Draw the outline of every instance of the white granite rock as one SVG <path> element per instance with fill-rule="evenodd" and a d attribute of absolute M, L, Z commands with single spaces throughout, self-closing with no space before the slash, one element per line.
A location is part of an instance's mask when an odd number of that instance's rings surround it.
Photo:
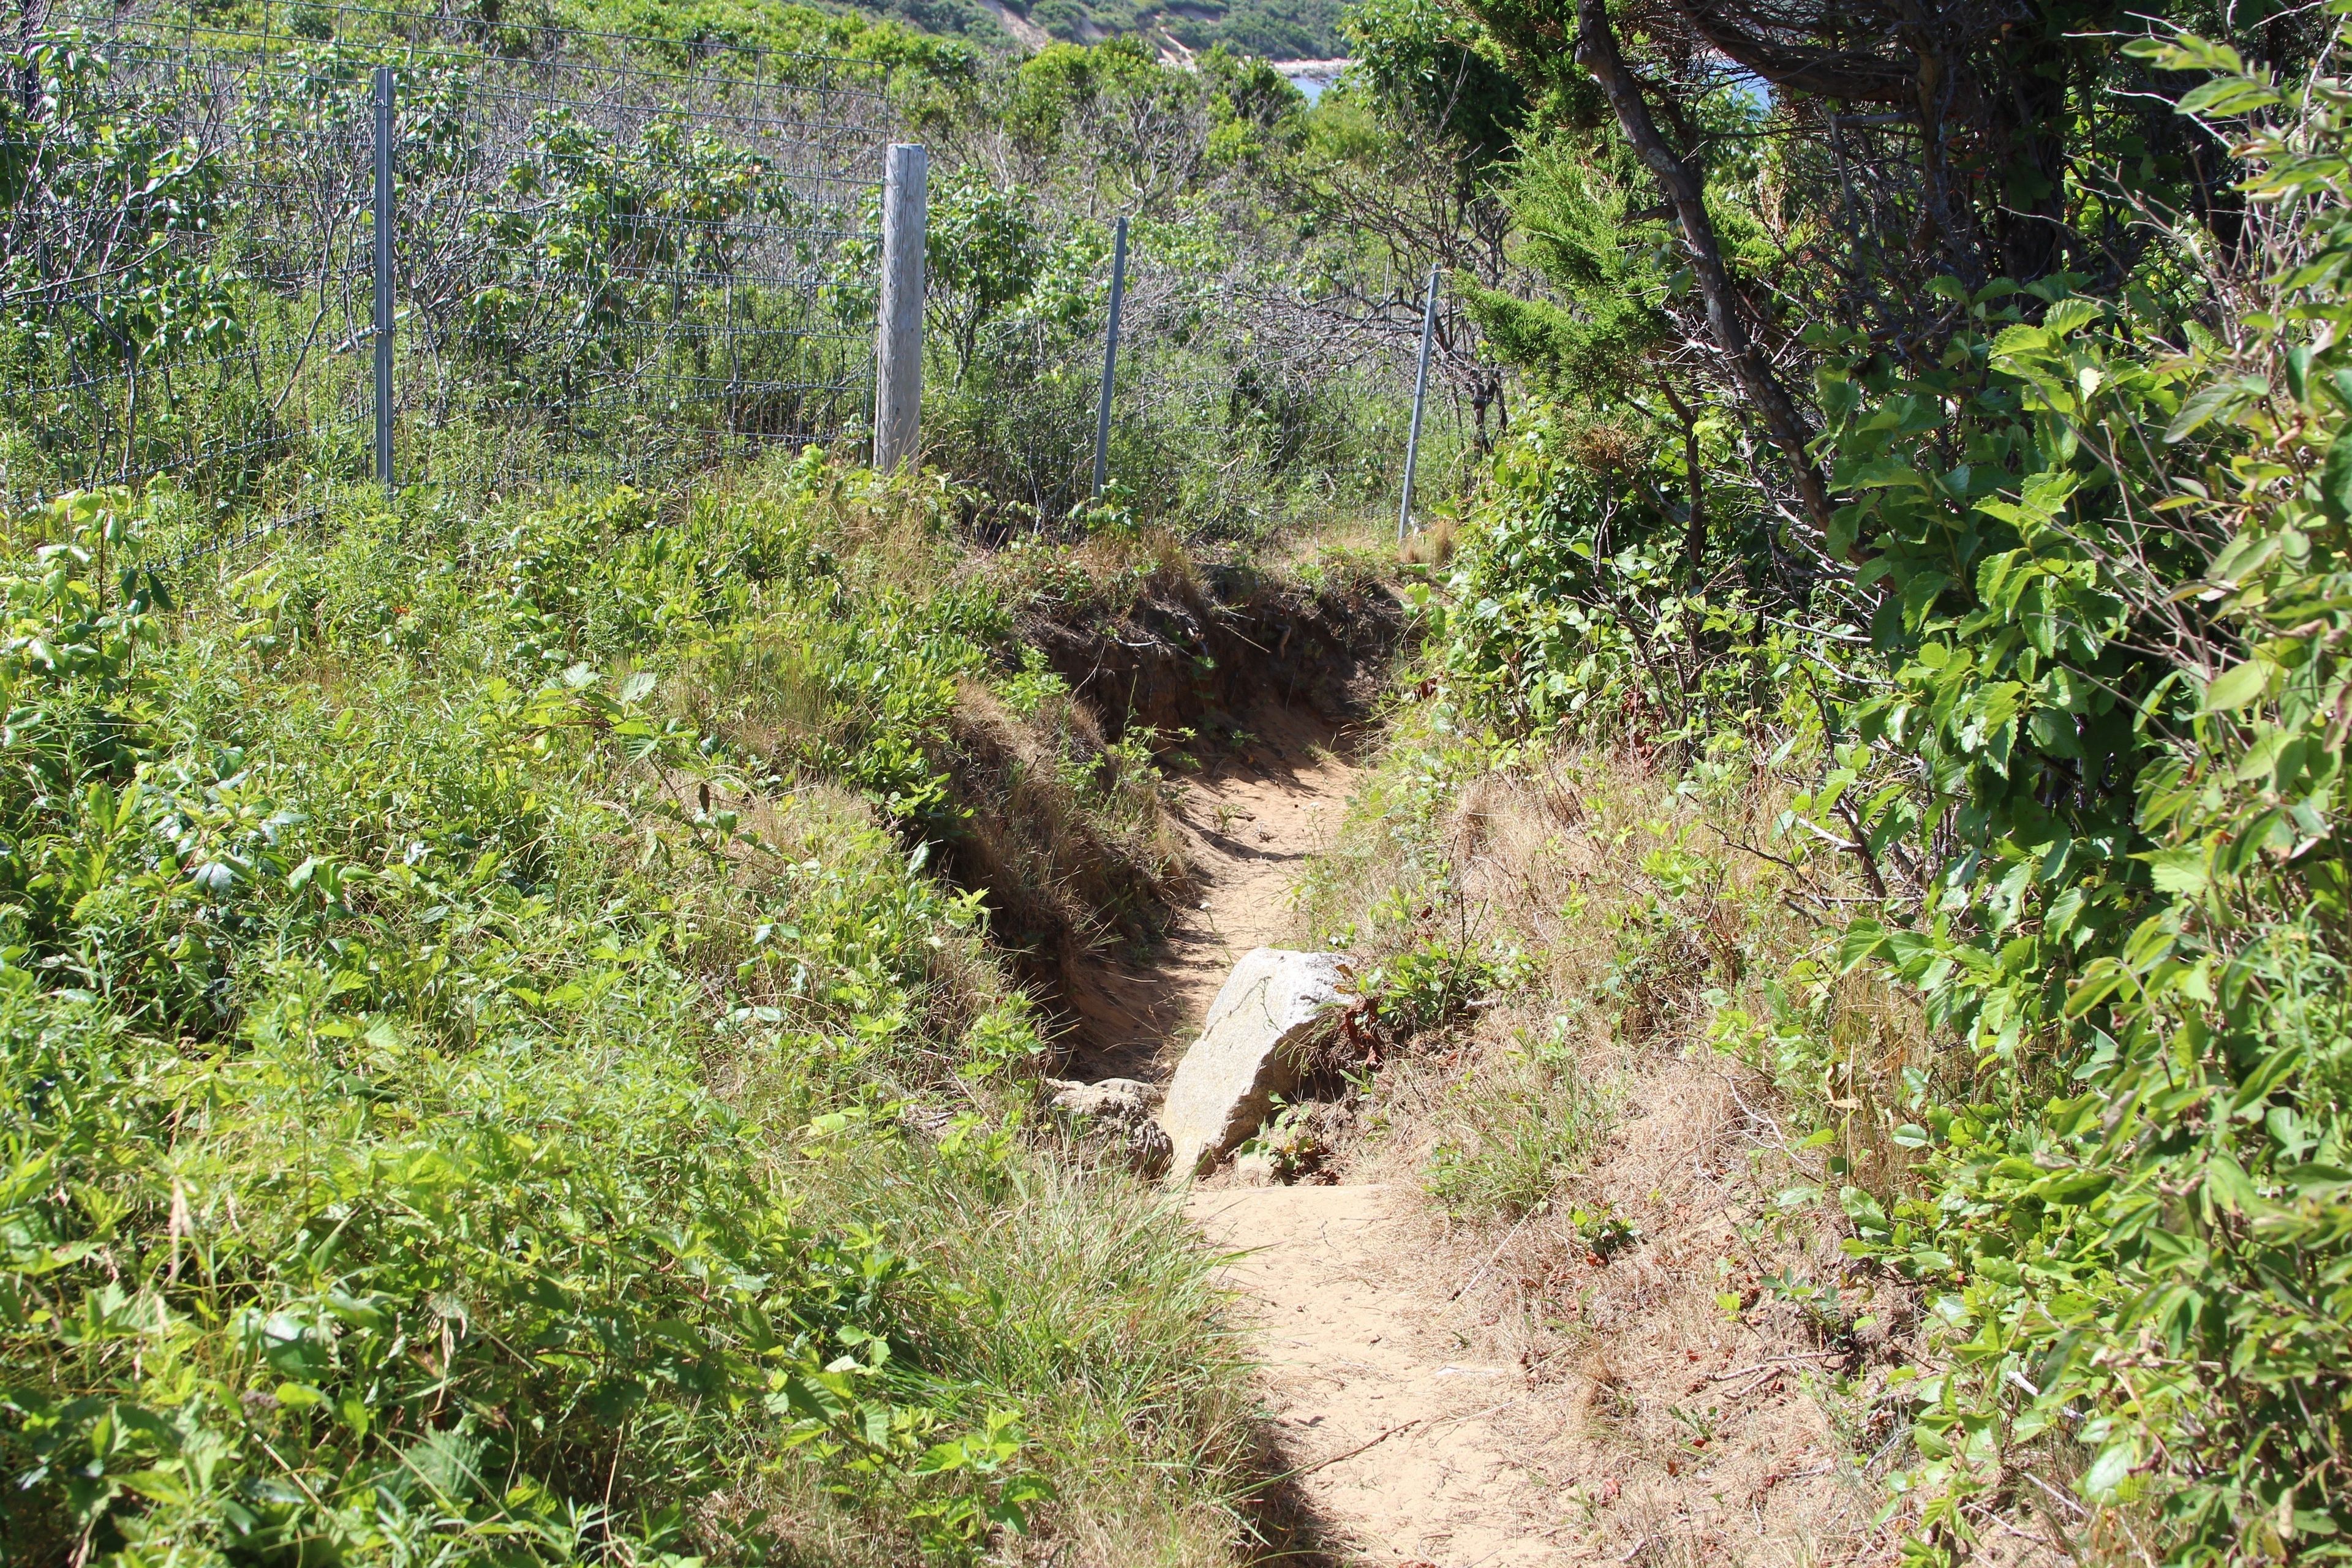
<path fill-rule="evenodd" d="M 1177 1068 L 1157 1118 L 1173 1143 L 1171 1174 L 1177 1180 L 1197 1175 L 1257 1130 L 1271 1109 L 1272 1097 L 1295 1089 L 1300 1079 L 1300 1049 L 1311 1037 L 1326 1007 L 1340 999 L 1348 971 L 1339 954 L 1258 948 L 1241 957 L 1211 1007 L 1202 1034 Z"/>

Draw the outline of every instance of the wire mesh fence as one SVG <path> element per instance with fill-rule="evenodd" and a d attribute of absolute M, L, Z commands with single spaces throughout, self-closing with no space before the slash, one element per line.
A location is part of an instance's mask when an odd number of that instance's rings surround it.
<path fill-rule="evenodd" d="M 219 519 L 299 508 L 327 487 L 376 477 L 378 222 L 390 233 L 391 459 L 396 477 L 491 489 L 562 478 L 652 479 L 776 443 L 854 443 L 869 412 L 873 335 L 870 213 L 892 115 L 881 90 L 825 59 L 721 48 L 671 68 L 585 35 L 488 33 L 457 23 L 307 6 L 292 29 L 233 30 L 134 20 L 47 26 L 16 49 L 0 117 L 0 504 L 20 510 L 67 489 L 163 478 Z M 389 212 L 379 218 L 378 142 L 390 157 Z M 379 68 L 389 77 L 389 124 L 379 112 Z"/>
<path fill-rule="evenodd" d="M 326 496 L 386 477 L 479 495 L 564 479 L 660 480 L 777 444 L 863 450 L 872 411 L 882 159 L 896 117 L 871 65 L 724 47 L 706 49 L 307 3 L 240 30 L 131 13 L 39 27 L 6 55 L 0 100 L 0 506 L 17 513 L 67 489 L 165 479 L 199 550 L 320 509 Z M 1331 296 L 1182 222 L 1139 222 L 1111 427 L 1109 479 L 1153 513 L 1242 524 L 1304 508 L 1391 510 L 1403 464 L 1417 319 Z M 997 280 L 934 275 L 924 447 L 1008 521 L 1066 518 L 1089 492 L 1105 271 L 986 321 L 965 305 Z"/>
<path fill-rule="evenodd" d="M 1410 425 L 1419 310 L 1379 315 L 1217 244 L 1202 244 L 1164 223 L 1132 225 L 1107 448 L 1108 504 L 1192 525 L 1248 532 L 1258 523 L 1303 513 L 1394 517 Z M 1055 524 L 1088 501 L 1111 266 L 1108 246 L 1067 299 L 1008 310 L 967 334 L 957 331 L 958 300 L 934 296 L 932 388 L 927 392 L 927 443 L 944 468 L 971 478 L 1005 529 Z M 1442 414 L 1423 445 L 1424 473 L 1437 472 L 1430 448 L 1458 445 Z"/>
<path fill-rule="evenodd" d="M 1233 268 L 1222 276 L 1189 277 L 1181 269 L 1153 265 L 1148 251 L 1132 268 L 1114 405 L 1111 472 L 1132 491 L 1156 483 L 1154 450 L 1166 428 L 1222 427 L 1229 456 L 1217 469 L 1193 481 L 1213 491 L 1195 503 L 1202 512 L 1247 517 L 1286 506 L 1348 512 L 1393 509 L 1404 468 L 1416 338 L 1385 321 L 1320 297 L 1314 289 Z"/>

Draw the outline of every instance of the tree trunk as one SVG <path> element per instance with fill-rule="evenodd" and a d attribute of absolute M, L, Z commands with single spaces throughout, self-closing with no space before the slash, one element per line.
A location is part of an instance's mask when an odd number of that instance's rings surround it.
<path fill-rule="evenodd" d="M 1575 0 L 1578 25 L 1577 60 L 1600 84 L 1622 129 L 1675 209 L 1706 308 L 1709 328 L 1744 395 L 1760 413 L 1769 437 L 1793 468 L 1804 510 L 1814 527 L 1827 533 L 1832 508 L 1825 480 L 1807 451 L 1811 431 L 1775 373 L 1755 346 L 1724 263 L 1697 177 L 1665 142 L 1621 55 L 1603 0 Z"/>

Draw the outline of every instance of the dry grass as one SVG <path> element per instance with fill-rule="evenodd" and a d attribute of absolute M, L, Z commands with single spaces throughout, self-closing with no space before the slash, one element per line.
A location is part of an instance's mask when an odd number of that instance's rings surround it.
<path fill-rule="evenodd" d="M 915 1163 L 888 1170 L 854 1155 L 794 1166 L 793 1181 L 812 1210 L 883 1226 L 937 1279 L 1001 1281 L 935 1316 L 926 1352 L 942 1371 L 978 1386 L 992 1406 L 1019 1408 L 1057 1496 L 1039 1508 L 1028 1537 L 999 1536 L 985 1561 L 1076 1568 L 1222 1568 L 1253 1554 L 1244 1543 L 1267 1533 L 1252 1502 L 1263 1468 L 1241 1346 L 1211 1285 L 1211 1260 L 1162 1194 L 1126 1179 L 1066 1164 L 1043 1151 L 1014 1151 L 995 1161 L 996 1185 L 976 1184 L 951 1165 Z M 890 1568 L 927 1560 L 892 1521 L 853 1512 L 826 1492 L 813 1468 L 787 1465 L 762 1471 L 705 1503 L 713 1517 L 761 1518 L 789 1564 Z"/>
<path fill-rule="evenodd" d="M 1395 1180 L 1429 1192 L 1430 1281 L 1482 1355 L 1575 1390 L 1576 1446 L 1601 1452 L 1608 1495 L 1590 1498 L 1594 1531 L 1626 1562 L 1870 1562 L 1890 1555 L 1896 1536 L 1873 1521 L 1899 1408 L 1886 1378 L 1916 1340 L 1916 1309 L 1907 1294 L 1843 1258 L 1841 1182 L 1889 1190 L 1903 1179 L 1895 1103 L 1904 1068 L 1927 1065 L 1929 1040 L 1916 1012 L 1882 989 L 1836 975 L 1821 923 L 1802 914 L 1800 894 L 1834 894 L 1841 867 L 1811 866 L 1800 889 L 1788 867 L 1736 847 L 1764 846 L 1780 797 L 1765 779 L 1730 776 L 1690 794 L 1633 755 L 1565 750 L 1494 769 L 1471 747 L 1412 731 L 1411 715 L 1355 805 L 1349 829 L 1307 886 L 1306 912 L 1318 932 L 1342 934 L 1368 965 L 1434 942 L 1517 958 L 1519 984 L 1449 1026 L 1402 1044 L 1356 1100 L 1353 1136 L 1338 1153 L 1342 1180 Z"/>
<path fill-rule="evenodd" d="M 1559 1037 L 1577 1050 L 1590 1079 L 1633 1072 L 1652 1057 L 1716 1045 L 1721 1059 L 1806 1100 L 1806 1112 L 1832 1123 L 1853 1184 L 1885 1194 L 1900 1186 L 1907 1156 L 1892 1140 L 1904 1071 L 1934 1068 L 1934 1048 L 1916 1007 L 1866 974 L 1838 974 L 1823 923 L 1804 910 L 1851 891 L 1837 864 L 1806 863 L 1801 880 L 1763 849 L 1786 793 L 1758 776 L 1689 794 L 1637 755 L 1566 749 L 1491 770 L 1466 746 L 1437 757 L 1406 730 L 1360 795 L 1339 844 L 1321 858 L 1302 895 L 1306 922 L 1318 934 L 1343 933 L 1366 965 L 1430 941 L 1520 955 L 1527 977 L 1477 1026 L 1390 1064 L 1381 1098 L 1397 1120 L 1423 1127 L 1467 1069 L 1527 1052 L 1529 1041 Z M 1773 989 L 1805 1009 L 1802 1051 L 1770 1037 Z"/>
<path fill-rule="evenodd" d="M 1002 1542 L 1003 1559 L 1078 1568 L 1202 1568 L 1229 1563 L 1255 1524 L 1244 1510 L 1259 1460 L 1242 1343 L 1212 1285 L 1212 1262 L 1166 1194 L 1123 1175 L 1063 1162 L 1041 1148 L 998 1158 L 993 1185 L 977 1185 L 944 1170 L 880 1178 L 871 1164 L 845 1158 L 803 1184 L 815 1188 L 817 1206 L 836 1206 L 882 1222 L 941 1278 L 1002 1279 L 998 1294 L 965 1301 L 926 1350 L 956 1374 L 1016 1399 L 1021 1391 L 1050 1391 L 1024 1408 L 1024 1423 L 1049 1453 L 1057 1499 L 1045 1507 L 1034 1540 Z M 1009 1276 L 1002 1258 L 1024 1259 Z"/>
<path fill-rule="evenodd" d="M 1113 619 L 1150 600 L 1197 603 L 1203 592 L 1199 565 L 1181 536 L 1162 528 L 1108 530 L 1090 535 L 1070 546 L 1027 542 L 992 555 L 971 557 L 971 569 L 987 574 L 1012 603 L 1045 603 Z"/>
<path fill-rule="evenodd" d="M 1452 515 L 1441 513 L 1430 519 L 1425 525 L 1407 536 L 1399 553 L 1400 560 L 1405 564 L 1440 567 L 1451 562 L 1456 544 L 1456 521 Z"/>
<path fill-rule="evenodd" d="M 959 802 L 968 814 L 953 848 L 961 879 L 992 890 L 1000 934 L 1012 943 L 1043 945 L 1055 952 L 1151 934 L 1187 883 L 1180 837 L 1162 800 L 1162 781 L 1147 752 L 1108 745 L 1087 706 L 1065 696 L 1048 699 L 1025 718 L 1013 712 L 987 686 L 969 681 L 961 685 L 950 728 L 954 750 L 947 763 Z"/>
<path fill-rule="evenodd" d="M 1139 597 L 1195 598 L 1202 592 L 1197 564 L 1181 538 L 1170 531 L 1155 528 L 1134 531 L 1111 531 L 1090 535 L 1071 553 L 1074 565 L 1099 585 L 1128 584 Z"/>

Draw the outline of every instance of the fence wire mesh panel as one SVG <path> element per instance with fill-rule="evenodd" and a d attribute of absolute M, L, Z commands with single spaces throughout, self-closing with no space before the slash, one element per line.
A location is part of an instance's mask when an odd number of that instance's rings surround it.
<path fill-rule="evenodd" d="M 1392 319 L 1255 258 L 1233 254 L 1205 226 L 1133 221 L 1108 423 L 1106 505 L 1196 527 L 1244 532 L 1288 515 L 1394 515 L 1408 430 L 1420 299 Z M 934 284 L 931 324 L 938 373 L 927 395 L 927 436 L 942 466 L 974 479 L 1003 529 L 1057 524 L 1089 499 L 1112 258 L 1108 224 L 1098 247 L 1078 239 L 1052 249 L 1034 290 L 1016 307 L 983 318 L 979 290 L 952 271 L 959 247 L 982 248 L 989 196 L 969 197 L 953 181 L 932 212 L 934 257 L 949 258 Z"/>
<path fill-rule="evenodd" d="M 420 55 L 408 63 L 395 100 L 401 219 L 394 243 L 404 313 L 397 341 L 396 442 L 428 471 L 453 477 L 487 456 L 490 479 L 522 471 L 656 476 L 760 447 L 853 439 L 870 413 L 874 289 L 868 224 L 886 134 L 880 96 L 832 83 L 660 73 L 604 64 L 535 60 L 491 71 L 477 62 Z"/>
<path fill-rule="evenodd" d="M 1156 431 L 1165 426 L 1219 430 L 1236 460 L 1195 481 L 1217 492 L 1188 500 L 1198 515 L 1252 519 L 1283 506 L 1367 513 L 1391 505 L 1402 471 L 1409 419 L 1412 346 L 1375 321 L 1313 292 L 1240 272 L 1206 279 L 1151 264 L 1148 252 L 1130 269 L 1115 403 L 1111 473 L 1132 494 L 1170 481 L 1154 472 Z"/>
<path fill-rule="evenodd" d="M 312 475 L 363 471 L 371 404 L 352 350 L 366 345 L 372 302 L 365 80 L 311 84 L 308 93 L 252 50 L 162 46 L 141 38 L 66 34 L 39 38 L 19 52 L 5 133 L 1 138 L 0 265 L 5 426 L 0 426 L 0 496 L 19 508 L 60 490 L 171 475 L 192 489 L 226 501 L 286 489 Z"/>
<path fill-rule="evenodd" d="M 376 68 L 391 68 L 393 447 L 395 477 L 492 489 L 570 478 L 651 479 L 775 444 L 860 440 L 871 400 L 873 205 L 891 114 L 882 93 L 824 59 L 723 49 L 682 61 L 652 59 L 603 36 L 478 31 L 460 23 L 311 6 L 295 14 L 303 31 L 231 31 L 150 17 L 48 26 L 15 50 L 0 132 L 0 500 L 18 510 L 68 489 L 161 479 L 213 520 L 299 510 L 329 486 L 371 479 L 374 427 Z"/>

